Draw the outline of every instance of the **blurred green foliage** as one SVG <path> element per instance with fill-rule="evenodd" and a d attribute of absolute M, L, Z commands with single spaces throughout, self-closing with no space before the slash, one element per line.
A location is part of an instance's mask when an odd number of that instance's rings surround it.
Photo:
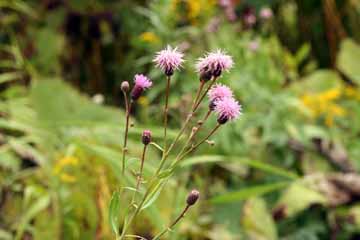
<path fill-rule="evenodd" d="M 188 214 L 176 231 L 169 235 L 169 239 L 292 239 L 358 239 L 360 232 L 360 210 L 358 201 L 360 194 L 360 89 L 360 57 L 359 34 L 360 4 L 356 1 L 313 0 L 299 1 L 230 1 L 230 6 L 214 0 L 93 1 L 37 0 L 0 0 L 0 88 L 0 239 L 113 239 L 112 230 L 124 216 L 124 210 L 115 193 L 110 205 L 111 192 L 118 189 L 119 181 L 135 186 L 135 176 L 121 177 L 121 144 L 124 115 L 117 105 L 122 104 L 119 83 L 124 80 L 130 80 L 136 72 L 148 73 L 154 81 L 154 86 L 134 109 L 134 126 L 130 132 L 130 152 L 135 156 L 141 156 L 140 136 L 144 127 L 151 129 L 155 139 L 161 139 L 160 112 L 165 85 L 160 72 L 154 69 L 152 61 L 155 52 L 168 44 L 179 47 L 186 55 L 184 70 L 174 76 L 170 101 L 170 137 L 174 137 L 184 118 L 194 92 L 198 85 L 198 77 L 194 70 L 194 63 L 204 52 L 222 48 L 234 57 L 235 68 L 219 80 L 231 86 L 243 106 L 244 113 L 240 121 L 221 130 L 214 140 L 216 145 L 201 148 L 198 154 L 184 160 L 179 170 L 153 204 L 146 209 L 131 231 L 149 239 L 166 225 L 181 209 L 187 190 L 195 186 L 202 191 L 201 204 Z M 152 174 L 161 154 L 152 147 L 144 170 L 145 177 Z M 275 16 L 269 19 L 259 17 L 262 7 L 271 7 Z M 255 25 L 248 27 L 243 17 L 252 13 L 258 18 Z M 139 165 L 138 157 L 129 161 L 130 168 L 136 170 Z M 108 208 L 119 211 L 120 215 L 108 216 Z M 92 97 L 79 94 L 78 90 L 84 91 Z M 132 195 L 130 190 L 123 195 L 128 198 Z"/>

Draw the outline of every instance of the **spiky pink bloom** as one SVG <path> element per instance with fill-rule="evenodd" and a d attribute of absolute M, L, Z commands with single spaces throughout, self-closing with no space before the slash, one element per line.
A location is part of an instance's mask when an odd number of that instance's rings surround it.
<path fill-rule="evenodd" d="M 216 50 L 218 51 L 208 53 L 203 57 L 198 59 L 196 66 L 197 71 L 202 75 L 207 75 L 204 77 L 211 78 L 212 76 L 219 77 L 223 71 L 227 71 L 228 70 L 233 66 L 233 62 L 232 57 L 226 54 L 222 51 L 220 50 Z M 205 79 L 208 80 L 210 79 Z"/>
<path fill-rule="evenodd" d="M 233 97 L 233 93 L 231 89 L 225 85 L 221 84 L 217 84 L 211 88 L 208 93 L 209 100 L 212 102 L 215 101 L 219 100 L 223 98 Z"/>
<path fill-rule="evenodd" d="M 134 78 L 134 80 L 135 86 L 142 87 L 140 88 L 146 89 L 150 88 L 152 85 L 152 81 L 146 76 L 142 74 L 136 74 Z"/>
<path fill-rule="evenodd" d="M 226 98 L 224 98 L 217 101 L 216 100 L 215 107 L 215 111 L 218 115 L 218 120 L 217 118 L 218 123 L 223 124 L 227 122 L 229 120 L 234 120 L 238 118 L 241 114 L 241 105 L 234 98 L 230 97 Z"/>
<path fill-rule="evenodd" d="M 136 74 L 134 78 L 134 82 L 135 84 L 133 88 L 131 93 L 131 97 L 133 100 L 137 100 L 141 95 L 144 90 L 149 88 L 152 86 L 152 82 L 149 78 L 142 74 Z"/>
<path fill-rule="evenodd" d="M 156 53 L 156 57 L 152 61 L 156 63 L 156 66 L 160 68 L 167 76 L 171 76 L 175 70 L 179 69 L 184 61 L 183 58 L 183 53 L 179 52 L 176 47 L 174 48 L 168 45 L 166 48 Z"/>

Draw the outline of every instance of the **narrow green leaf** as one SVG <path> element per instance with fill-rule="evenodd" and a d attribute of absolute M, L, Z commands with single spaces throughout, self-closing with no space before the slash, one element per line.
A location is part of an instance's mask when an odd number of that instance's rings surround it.
<path fill-rule="evenodd" d="M 119 221 L 120 203 L 120 193 L 117 191 L 115 191 L 112 196 L 109 207 L 109 221 L 112 229 L 116 235 L 119 235 Z"/>
<path fill-rule="evenodd" d="M 280 176 L 292 179 L 297 179 L 298 175 L 295 173 L 285 169 L 281 168 L 259 161 L 246 158 L 244 158 L 233 156 L 210 155 L 202 155 L 204 156 L 200 156 L 189 158 L 182 162 L 180 166 L 183 167 L 188 167 L 197 164 L 211 163 L 215 163 L 227 161 L 236 162 L 247 165 L 254 168 L 271 174 Z"/>
<path fill-rule="evenodd" d="M 278 183 L 273 183 L 269 184 L 259 185 L 251 187 L 245 188 L 241 190 L 234 192 L 226 193 L 226 194 L 215 197 L 210 200 L 213 203 L 228 203 L 240 201 L 253 197 L 263 195 L 283 188 L 289 184 L 291 182 L 276 182 Z"/>
<path fill-rule="evenodd" d="M 23 234 L 26 229 L 29 222 L 40 212 L 44 210 L 48 207 L 50 202 L 50 198 L 49 195 L 45 195 L 34 202 L 35 203 L 29 207 L 20 220 L 19 224 L 17 226 L 17 230 L 15 240 L 19 240 L 21 239 Z"/>

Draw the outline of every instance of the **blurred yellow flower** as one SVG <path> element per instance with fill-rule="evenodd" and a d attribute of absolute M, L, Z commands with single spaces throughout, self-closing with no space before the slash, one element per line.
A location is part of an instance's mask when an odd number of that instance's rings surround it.
<path fill-rule="evenodd" d="M 74 166 L 78 165 L 79 159 L 75 157 L 71 156 L 67 156 L 60 159 L 56 162 L 53 170 L 55 175 L 59 175 L 60 179 L 64 182 L 73 182 L 77 179 L 75 177 L 68 174 L 63 171 L 65 167 L 70 166 Z"/>
<path fill-rule="evenodd" d="M 155 33 L 151 32 L 145 32 L 143 33 L 138 37 L 142 40 L 142 41 L 150 43 L 154 43 L 159 42 L 159 38 L 158 37 Z"/>
<path fill-rule="evenodd" d="M 142 106 L 148 106 L 149 105 L 149 101 L 147 97 L 143 96 L 141 96 L 138 100 L 138 104 Z"/>
<path fill-rule="evenodd" d="M 62 173 L 60 176 L 61 181 L 68 183 L 72 183 L 76 181 L 76 178 L 73 176 L 66 173 Z"/>
<path fill-rule="evenodd" d="M 307 107 L 314 118 L 321 116 L 325 116 L 325 124 L 328 126 L 333 126 L 335 116 L 336 117 L 341 117 L 346 115 L 346 111 L 339 105 L 335 102 L 342 96 L 342 88 L 338 87 L 340 88 L 335 88 L 322 92 L 314 94 L 304 94 L 301 98 L 302 103 Z"/>
<path fill-rule="evenodd" d="M 215 4 L 216 4 L 216 0 L 172 0 L 171 5 L 171 7 L 172 11 L 176 11 L 182 3 L 186 8 L 186 17 L 190 20 L 192 24 L 196 24 L 196 19 L 203 13 L 205 13 L 212 9 Z"/>

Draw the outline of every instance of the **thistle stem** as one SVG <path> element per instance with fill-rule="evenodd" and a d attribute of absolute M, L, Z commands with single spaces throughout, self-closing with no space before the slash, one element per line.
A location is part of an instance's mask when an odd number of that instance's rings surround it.
<path fill-rule="evenodd" d="M 179 156 L 180 157 L 189 145 L 191 142 L 195 137 L 201 128 L 207 120 L 211 114 L 212 111 L 209 109 L 208 111 L 202 120 L 201 126 L 200 124 L 199 127 L 193 132 L 192 132 L 187 141 L 184 145 L 183 147 L 176 157 L 177 160 Z"/>
<path fill-rule="evenodd" d="M 200 104 L 205 97 L 208 92 L 212 86 L 213 86 L 217 79 L 217 77 L 212 77 L 212 78 L 207 88 L 201 96 L 195 105 L 192 111 L 195 113 L 198 108 L 200 105 Z"/>
<path fill-rule="evenodd" d="M 165 154 L 167 147 L 167 133 L 168 115 L 168 102 L 170 90 L 170 82 L 171 78 L 169 75 L 167 78 L 166 95 L 165 99 L 164 114 L 164 149 L 163 147 L 164 151 L 163 155 L 164 154 Z"/>
<path fill-rule="evenodd" d="M 137 193 L 139 190 L 141 184 L 142 178 L 143 169 L 145 158 L 147 147 L 149 145 L 144 145 L 141 158 L 141 162 L 139 174 L 138 173 L 137 180 L 136 189 L 133 195 L 132 200 L 132 205 L 135 201 L 135 198 Z"/>
<path fill-rule="evenodd" d="M 170 226 L 168 227 L 161 232 L 152 239 L 152 240 L 156 240 L 161 238 L 160 237 L 167 233 L 169 231 L 183 218 L 190 207 L 190 205 L 186 205 L 186 206 L 179 216 L 174 220 L 172 224 L 168 225 Z"/>
<path fill-rule="evenodd" d="M 199 142 L 191 147 L 191 148 L 181 155 L 175 159 L 175 160 L 171 166 L 171 168 L 174 168 L 178 163 L 180 161 L 188 154 L 194 151 L 195 150 L 202 144 L 206 141 L 218 130 L 221 125 L 221 124 L 218 123 L 209 133 L 208 135 Z"/>
<path fill-rule="evenodd" d="M 200 94 L 201 93 L 203 88 L 205 84 L 205 81 L 201 80 L 200 83 L 199 87 L 197 91 L 195 99 L 191 109 L 192 109 L 193 112 L 195 106 L 196 105 L 199 98 Z"/>
<path fill-rule="evenodd" d="M 125 102 L 126 116 L 125 128 L 124 139 L 122 155 L 122 174 L 125 174 L 125 162 L 126 154 L 128 150 L 127 147 L 128 133 L 129 127 L 129 123 L 131 108 L 132 101 L 129 102 L 128 97 L 126 91 L 123 91 L 124 98 Z"/>

